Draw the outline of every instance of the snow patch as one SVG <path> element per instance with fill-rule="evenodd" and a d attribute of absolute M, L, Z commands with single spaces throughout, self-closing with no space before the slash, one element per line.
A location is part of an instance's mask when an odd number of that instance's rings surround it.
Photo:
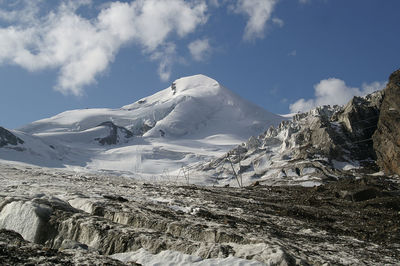
<path fill-rule="evenodd" d="M 322 184 L 321 182 L 313 181 L 306 181 L 301 183 L 300 182 L 300 186 L 307 187 L 311 187 L 323 185 Z"/>
<path fill-rule="evenodd" d="M 344 170 L 346 171 L 354 169 L 358 169 L 360 166 L 359 167 L 359 162 L 354 161 L 350 162 L 343 162 L 335 160 L 332 160 L 332 162 L 335 168 L 338 169 Z"/>
<path fill-rule="evenodd" d="M 218 265 L 235 266 L 259 266 L 266 265 L 260 262 L 242 259 L 235 257 L 222 258 L 214 259 L 203 259 L 199 257 L 191 255 L 184 254 L 179 252 L 167 250 L 163 251 L 158 254 L 153 254 L 149 252 L 144 249 L 139 249 L 138 251 L 126 253 L 122 253 L 111 255 L 111 258 L 119 260 L 125 263 L 134 262 L 144 265 L 149 266 L 162 265 L 169 266 L 167 265 L 173 266 L 177 265 L 184 266 L 214 266 Z"/>

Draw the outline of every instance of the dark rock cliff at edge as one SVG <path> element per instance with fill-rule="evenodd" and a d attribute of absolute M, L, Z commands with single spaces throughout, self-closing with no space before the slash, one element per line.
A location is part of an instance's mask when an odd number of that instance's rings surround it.
<path fill-rule="evenodd" d="M 400 69 L 390 75 L 388 86 L 384 90 L 384 99 L 380 110 L 380 114 L 377 129 L 373 136 L 374 147 L 377 157 L 377 164 L 383 169 L 386 174 L 396 174 L 400 175 Z"/>

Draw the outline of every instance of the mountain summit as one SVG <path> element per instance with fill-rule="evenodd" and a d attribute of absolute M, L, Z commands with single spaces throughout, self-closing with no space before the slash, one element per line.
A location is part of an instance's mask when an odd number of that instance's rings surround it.
<path fill-rule="evenodd" d="M 115 110 L 111 109 L 91 109 L 68 111 L 53 117 L 35 122 L 19 129 L 30 134 L 39 134 L 47 132 L 81 132 L 95 127 L 109 120 L 119 126 L 130 130 L 135 136 L 156 137 L 162 136 L 167 137 L 206 137 L 212 134 L 225 134 L 234 135 L 241 138 L 257 134 L 270 125 L 279 123 L 282 118 L 263 109 L 241 98 L 212 79 L 203 75 L 197 75 L 179 79 L 173 82 L 171 86 L 155 94 L 140 100 L 134 103 Z"/>
<path fill-rule="evenodd" d="M 20 152 L 15 158 L 25 158 L 21 161 L 42 165 L 42 161 L 46 161 L 45 165 L 56 158 L 56 166 L 79 166 L 87 169 L 138 172 L 158 174 L 167 169 L 172 170 L 195 161 L 219 155 L 253 135 L 257 135 L 272 125 L 277 125 L 283 118 L 267 111 L 243 99 L 214 80 L 203 75 L 196 75 L 176 80 L 166 89 L 118 109 L 86 109 L 67 111 L 50 118 L 43 119 L 24 126 L 13 133 L 26 142 L 17 149 L 13 148 L 13 152 Z M 0 151 L 0 158 L 8 159 L 9 155 Z M 22 156 L 21 149 L 23 154 L 32 154 L 28 156 Z"/>

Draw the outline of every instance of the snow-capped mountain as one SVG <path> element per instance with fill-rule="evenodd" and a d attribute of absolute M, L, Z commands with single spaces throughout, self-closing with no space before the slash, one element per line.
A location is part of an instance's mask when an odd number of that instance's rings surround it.
<path fill-rule="evenodd" d="M 155 94 L 118 109 L 86 109 L 67 111 L 50 118 L 37 121 L 10 132 L 22 140 L 24 144 L 8 145 L 0 150 L 0 159 L 18 161 L 44 166 L 76 168 L 82 170 L 105 170 L 132 173 L 142 176 L 169 173 L 178 169 L 182 166 L 204 159 L 209 159 L 219 155 L 253 135 L 257 135 L 271 125 L 276 125 L 284 119 L 261 108 L 241 98 L 211 78 L 201 75 L 177 79 L 171 86 Z"/>

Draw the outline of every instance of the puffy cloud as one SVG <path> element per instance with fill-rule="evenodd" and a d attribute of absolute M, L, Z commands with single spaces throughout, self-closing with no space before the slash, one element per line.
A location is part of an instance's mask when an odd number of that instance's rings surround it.
<path fill-rule="evenodd" d="M 11 2 L 5 1 L 0 1 L 0 5 L 4 6 L 4 8 L 0 10 L 0 19 L 4 21 L 10 22 L 14 22 L 27 23 L 32 22 L 37 14 L 39 13 L 40 9 L 39 7 L 43 0 L 32 1 L 26 0 L 16 0 Z"/>
<path fill-rule="evenodd" d="M 243 14 L 249 17 L 245 30 L 244 39 L 247 40 L 253 40 L 257 38 L 263 38 L 267 21 L 270 19 L 275 6 L 279 0 L 238 0 L 235 8 L 235 12 Z M 281 24 L 284 22 L 280 20 Z"/>
<path fill-rule="evenodd" d="M 364 83 L 361 89 L 357 88 L 353 88 L 346 85 L 344 81 L 336 78 L 330 78 L 325 80 L 321 80 L 319 83 L 314 86 L 315 93 L 315 98 L 306 100 L 302 98 L 290 105 L 290 111 L 294 113 L 295 112 L 304 112 L 314 108 L 318 106 L 325 105 L 342 105 L 347 103 L 352 97 L 357 96 L 363 96 L 375 91 L 383 88 L 386 83 L 382 82 L 374 82 L 370 84 L 366 84 Z"/>
<path fill-rule="evenodd" d="M 200 39 L 190 43 L 188 47 L 191 54 L 193 58 L 197 61 L 203 61 L 209 55 L 211 51 L 211 47 L 208 39 L 204 39 L 200 40 Z"/>
<path fill-rule="evenodd" d="M 131 42 L 138 44 L 151 59 L 159 61 L 160 65 L 159 69 L 160 77 L 164 80 L 169 79 L 170 67 L 175 50 L 175 46 L 169 42 L 169 37 L 174 33 L 181 38 L 194 31 L 199 25 L 204 24 L 207 20 L 205 1 L 197 0 L 190 1 L 178 0 L 138 0 L 130 2 L 113 2 L 104 6 L 95 18 L 85 18 L 79 15 L 77 11 L 81 6 L 91 4 L 90 0 L 65 1 L 55 8 L 44 14 L 40 8 L 43 1 L 21 1 L 17 1 L 23 8 L 15 9 L 0 8 L 0 19 L 12 25 L 0 28 L 0 64 L 14 64 L 22 67 L 30 71 L 35 71 L 51 68 L 59 70 L 58 80 L 55 89 L 66 94 L 71 93 L 75 95 L 82 94 L 84 86 L 94 83 L 97 76 L 105 71 L 121 47 Z"/>

